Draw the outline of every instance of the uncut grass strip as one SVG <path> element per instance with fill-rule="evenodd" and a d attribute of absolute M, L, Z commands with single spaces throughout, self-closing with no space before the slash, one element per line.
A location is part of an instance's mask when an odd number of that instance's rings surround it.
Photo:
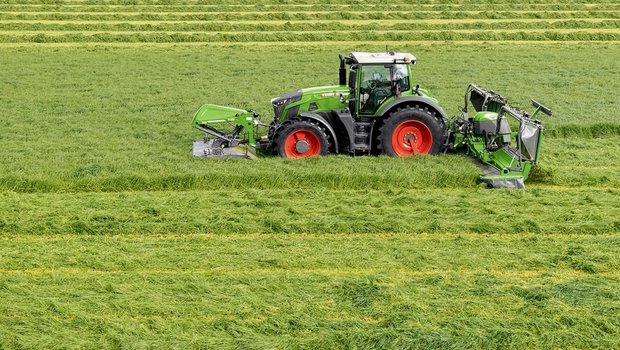
<path fill-rule="evenodd" d="M 606 123 L 595 123 L 591 125 L 585 125 L 574 123 L 568 123 L 561 125 L 555 125 L 545 129 L 545 134 L 551 137 L 558 138 L 576 137 L 581 138 L 598 138 L 617 135 L 620 135 L 620 123 L 604 122 Z"/>

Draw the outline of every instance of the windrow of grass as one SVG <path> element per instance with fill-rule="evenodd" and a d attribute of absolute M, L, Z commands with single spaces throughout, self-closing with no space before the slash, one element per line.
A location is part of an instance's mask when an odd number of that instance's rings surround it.
<path fill-rule="evenodd" d="M 168 162 L 163 168 L 161 164 L 147 165 L 156 159 L 145 159 L 132 167 L 126 160 L 115 158 L 118 162 L 103 162 L 85 155 L 72 171 L 48 169 L 36 177 L 22 175 L 0 177 L 0 189 L 15 192 L 111 192 L 129 190 L 188 190 L 201 189 L 208 190 L 283 189 L 357 189 L 473 187 L 480 172 L 467 158 L 458 156 L 428 157 L 406 160 L 368 158 L 356 159 L 346 156 L 315 159 L 300 162 L 271 157 L 256 161 L 230 160 L 202 162 L 189 157 L 189 148 L 181 146 L 182 154 L 167 154 Z"/>
<path fill-rule="evenodd" d="M 353 32 L 377 30 L 380 32 L 391 31 L 432 30 L 507 30 L 578 29 L 615 29 L 620 28 L 620 20 L 561 20 L 543 21 L 495 21 L 449 22 L 432 23 L 426 22 L 392 22 L 385 24 L 380 22 L 362 23 L 334 22 L 325 22 L 313 23 L 310 27 L 307 22 L 287 22 L 282 24 L 230 22 L 177 22 L 171 23 L 163 22 L 143 23 L 135 24 L 130 22 L 122 23 L 93 22 L 77 23 L 6 22 L 0 24 L 0 30 L 5 31 L 72 31 L 125 31 L 148 32 L 152 31 L 177 32 L 190 31 L 221 32 L 263 32 L 296 31 L 312 32 L 317 31 L 332 31 Z"/>
<path fill-rule="evenodd" d="M 617 215 L 620 209 L 619 190 L 602 187 L 564 188 L 543 187 L 531 184 L 527 191 L 475 189 L 465 187 L 421 190 L 410 190 L 394 188 L 363 190 L 358 189 L 326 190 L 319 185 L 315 188 L 263 189 L 237 189 L 202 191 L 185 191 L 46 194 L 23 194 L 6 192 L 0 193 L 0 235 L 15 235 L 78 234 L 82 235 L 149 234 L 239 233 L 243 234 L 266 233 L 313 233 L 320 234 L 343 233 L 478 233 L 603 234 L 620 231 L 620 220 Z"/>
<path fill-rule="evenodd" d="M 383 236 L 335 234 L 329 236 L 266 234 L 243 236 L 232 235 L 88 237 L 78 236 L 23 236 L 1 240 L 0 321 L 0 345 L 4 348 L 108 348 L 123 347 L 260 349 L 274 347 L 294 349 L 399 348 L 417 349 L 448 348 L 618 348 L 620 321 L 617 310 L 620 305 L 618 265 L 617 258 L 620 239 L 617 235 L 546 236 L 540 235 L 485 236 L 392 234 Z"/>
<path fill-rule="evenodd" d="M 225 4 L 211 5 L 198 3 L 192 4 L 152 4 L 148 5 L 130 4 L 121 5 L 99 4 L 86 4 L 78 2 L 51 4 L 11 4 L 6 2 L 0 5 L 0 11 L 39 12 L 53 11 L 74 12 L 191 12 L 257 12 L 340 11 L 356 12 L 375 11 L 468 11 L 484 11 L 489 9 L 489 5 L 483 3 L 461 4 L 452 4 L 430 3 L 423 4 L 403 3 L 393 3 L 389 7 L 384 4 L 360 3 L 345 3 L 331 4 L 327 3 L 313 4 L 257 4 L 233 5 Z M 526 10 L 537 11 L 574 11 L 597 10 L 620 10 L 620 3 L 590 3 L 586 4 L 568 3 L 520 3 L 498 3 L 493 5 L 494 10 L 505 10 L 522 11 Z"/>
<path fill-rule="evenodd" d="M 215 5 L 190 4 L 186 5 L 169 4 L 165 5 L 98 5 L 93 4 L 87 5 L 78 2 L 70 4 L 35 5 L 29 4 L 0 4 L 0 11 L 7 12 L 140 12 L 222 12 L 296 12 L 305 11 L 309 12 L 332 11 L 362 12 L 375 11 L 381 12 L 390 11 L 489 11 L 489 5 L 477 3 L 467 4 L 391 4 L 387 6 L 383 4 L 368 4 L 364 3 L 354 4 L 349 3 L 331 4 L 281 4 L 259 5 L 252 4 L 242 5 L 229 5 L 225 4 Z M 620 4 L 614 3 L 600 3 L 586 4 L 556 3 L 529 4 L 523 3 L 504 3 L 492 5 L 494 10 L 511 11 L 557 11 L 620 10 Z"/>
<path fill-rule="evenodd" d="M 120 5 L 124 6 L 147 5 L 163 5 L 167 6 L 176 5 L 184 5 L 195 6 L 199 5 L 222 6 L 221 2 L 217 0 L 7 0 L 3 3 L 17 5 L 27 4 L 34 5 Z M 345 4 L 337 0 L 256 0 L 251 3 L 255 6 L 280 6 L 284 5 L 293 6 L 322 5 L 326 5 L 345 6 L 350 4 L 363 6 L 371 4 L 385 6 L 385 2 L 378 0 L 353 0 Z M 570 0 L 566 1 L 556 0 L 549 0 L 544 3 L 562 5 L 573 4 L 577 5 L 590 6 L 602 4 L 616 4 L 615 0 L 598 0 L 594 5 L 591 1 L 583 0 Z M 439 0 L 432 3 L 418 5 L 422 7 L 445 5 L 470 5 L 470 1 L 464 0 Z M 232 5 L 239 7 L 248 5 L 246 1 L 238 0 L 233 0 L 228 2 L 223 6 Z M 473 5 L 498 5 L 497 0 L 480 0 Z M 405 0 L 390 1 L 390 5 L 410 5 L 412 2 Z M 534 0 L 526 0 L 518 2 L 522 4 L 539 4 L 539 2 Z"/>
<path fill-rule="evenodd" d="M 45 13 L 27 12 L 0 12 L 0 20 L 122 20 L 126 21 L 137 20 L 202 20 L 206 21 L 225 20 L 257 20 L 261 21 L 280 20 L 383 20 L 401 19 L 405 20 L 428 19 L 460 19 L 464 18 L 475 19 L 573 19 L 596 18 L 616 19 L 620 18 L 620 11 L 600 10 L 588 10 L 586 11 L 385 11 L 349 12 L 345 11 L 337 12 L 330 11 L 318 12 L 267 12 L 247 13 L 241 12 L 219 13 L 177 13 L 173 12 L 167 13 L 154 12 L 150 13 L 139 12 L 133 13 L 97 13 L 83 12 L 79 13 L 65 12 L 49 12 Z"/>
<path fill-rule="evenodd" d="M 116 43 L 122 42 L 133 43 L 140 43 L 147 42 L 154 43 L 223 42 L 318 42 L 363 40 L 368 41 L 404 41 L 408 40 L 431 41 L 571 41 L 620 41 L 620 31 L 616 32 L 577 31 L 561 32 L 549 30 L 542 32 L 523 31 L 513 32 L 489 31 L 462 32 L 446 31 L 378 32 L 311 32 L 293 33 L 289 32 L 263 33 L 248 32 L 244 33 L 197 33 L 189 34 L 181 32 L 175 33 L 135 33 L 126 34 L 106 33 L 84 34 L 80 33 L 70 34 L 55 33 L 51 34 L 26 34 L 0 35 L 0 43 L 16 43 L 23 42 L 46 43 L 87 42 Z"/>
<path fill-rule="evenodd" d="M 391 189 L 395 190 L 473 188 L 479 186 L 478 177 L 483 173 L 469 157 L 458 153 L 431 157 L 417 157 L 406 159 L 395 159 L 387 157 L 367 157 L 333 156 L 304 160 L 284 160 L 280 158 L 267 156 L 256 161 L 234 160 L 205 160 L 191 159 L 187 145 L 180 144 L 174 149 L 168 150 L 169 154 L 155 156 L 147 150 L 142 150 L 143 158 L 135 154 L 121 153 L 115 156 L 101 151 L 90 155 L 76 148 L 75 153 L 49 153 L 45 159 L 37 159 L 37 154 L 20 159 L 6 159 L 7 164 L 30 161 L 32 167 L 41 164 L 41 169 L 6 169 L 0 180 L 0 190 L 21 193 L 70 192 L 166 191 L 219 190 L 240 191 L 256 189 L 268 190 L 277 189 L 329 191 L 336 190 L 374 190 Z M 554 186 L 601 186 L 611 188 L 620 188 L 620 171 L 617 165 L 620 161 L 620 143 L 618 136 L 586 139 L 545 138 L 542 147 L 542 165 L 534 169 L 527 184 Z M 136 162 L 130 161 L 122 157 L 132 157 Z"/>

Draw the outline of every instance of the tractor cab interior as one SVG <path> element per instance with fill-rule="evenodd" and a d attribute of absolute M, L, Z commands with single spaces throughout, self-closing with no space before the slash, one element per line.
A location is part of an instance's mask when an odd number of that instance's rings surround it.
<path fill-rule="evenodd" d="M 406 64 L 368 64 L 361 67 L 360 89 L 359 94 L 360 106 L 359 110 L 361 114 L 374 114 L 386 99 L 394 95 L 399 96 L 402 92 L 410 89 L 409 76 Z"/>

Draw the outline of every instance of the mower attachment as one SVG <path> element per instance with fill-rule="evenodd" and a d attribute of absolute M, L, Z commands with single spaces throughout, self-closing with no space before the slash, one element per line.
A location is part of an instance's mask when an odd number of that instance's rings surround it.
<path fill-rule="evenodd" d="M 220 139 L 210 139 L 206 136 L 204 139 L 193 141 L 193 149 L 192 153 L 194 157 L 201 158 L 229 158 L 252 159 L 256 159 L 255 149 L 245 144 L 238 144 L 230 147 L 227 141 Z"/>
<path fill-rule="evenodd" d="M 467 145 L 469 153 L 477 157 L 484 172 L 480 177 L 480 181 L 493 188 L 524 188 L 524 180 L 528 177 L 533 165 L 538 162 L 540 145 L 542 138 L 543 127 L 540 121 L 533 118 L 540 112 L 552 116 L 551 110 L 534 100 L 533 105 L 537 110 L 531 115 L 509 105 L 506 99 L 492 91 L 470 84 L 466 90 L 465 99 L 465 106 L 462 111 L 462 115 L 455 120 L 454 124 L 460 126 L 454 139 Z M 468 113 L 468 102 L 470 102 L 474 110 L 473 116 Z"/>
<path fill-rule="evenodd" d="M 193 126 L 206 134 L 203 139 L 194 141 L 193 146 L 193 156 L 201 158 L 229 158 L 256 159 L 256 140 L 254 139 L 255 131 L 255 127 L 260 124 L 258 114 L 251 110 L 245 110 L 209 104 L 204 104 L 195 115 L 192 121 Z"/>

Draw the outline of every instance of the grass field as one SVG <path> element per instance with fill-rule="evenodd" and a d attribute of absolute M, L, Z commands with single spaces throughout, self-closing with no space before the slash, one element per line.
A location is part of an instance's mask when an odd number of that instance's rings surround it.
<path fill-rule="evenodd" d="M 380 1 L 354 3 L 303 1 L 233 1 L 221 6 L 215 1 L 150 1 L 10 0 L 0 4 L 0 219 L 0 349 L 47 348 L 168 348 L 305 349 L 620 348 L 620 5 L 616 1 L 523 3 L 436 1 L 423 4 L 396 3 L 385 9 Z M 450 115 L 457 114 L 465 87 L 471 81 L 504 94 L 516 105 L 526 107 L 532 97 L 553 108 L 554 116 L 545 120 L 541 168 L 523 191 L 489 190 L 476 183 L 480 170 L 461 154 L 408 158 L 330 156 L 308 160 L 207 161 L 190 158 L 191 141 L 202 136 L 188 124 L 197 107 L 206 102 L 258 110 L 268 120 L 271 114 L 269 98 L 297 88 L 336 83 L 339 52 L 384 50 L 386 46 L 418 56 L 414 79 L 437 97 Z"/>

